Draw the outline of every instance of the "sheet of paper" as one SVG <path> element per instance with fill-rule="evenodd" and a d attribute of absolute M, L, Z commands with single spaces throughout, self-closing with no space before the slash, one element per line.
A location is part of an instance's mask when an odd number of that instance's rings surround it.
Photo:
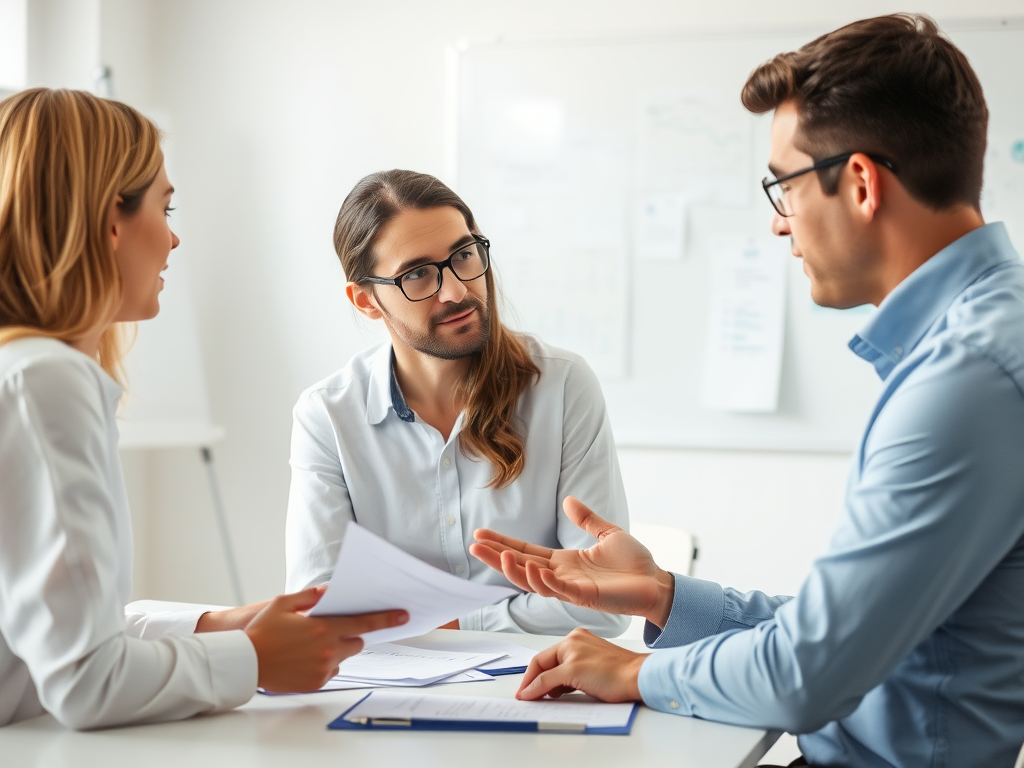
<path fill-rule="evenodd" d="M 406 609 L 411 619 L 402 626 L 362 634 L 365 643 L 369 645 L 422 635 L 474 610 L 518 594 L 514 589 L 468 581 L 430 566 L 351 521 L 347 526 L 332 578 L 325 593 L 309 615 L 355 615 L 391 609 Z"/>
<path fill-rule="evenodd" d="M 478 670 L 468 670 L 428 684 L 410 685 L 399 685 L 393 682 L 386 683 L 348 680 L 336 677 L 329 681 L 320 691 L 350 690 L 395 687 L 430 687 L 441 685 L 495 681 L 494 677 Z"/>
<path fill-rule="evenodd" d="M 786 280 L 786 265 L 789 257 L 788 241 L 776 237 L 753 240 L 742 237 L 725 236 L 712 239 L 711 300 L 701 405 L 709 409 L 739 412 L 772 412 L 777 409 L 784 338 Z"/>
<path fill-rule="evenodd" d="M 428 636 L 403 640 L 398 645 L 442 651 L 452 651 L 473 652 L 485 654 L 501 654 L 500 658 L 476 668 L 484 671 L 527 666 L 538 651 L 498 638 L 475 638 L 468 642 L 458 633 L 452 633 L 452 637 Z"/>
<path fill-rule="evenodd" d="M 362 680 L 381 683 L 400 682 L 426 684 L 475 668 L 501 657 L 503 653 L 471 653 L 449 650 L 437 650 L 417 648 L 389 643 L 383 643 L 368 647 L 358 654 L 342 661 L 336 677 L 356 681 Z"/>
<path fill-rule="evenodd" d="M 684 195 L 661 194 L 651 194 L 641 198 L 637 207 L 634 220 L 634 254 L 637 259 L 652 261 L 670 261 L 682 259 L 686 244 L 687 199 Z"/>
<path fill-rule="evenodd" d="M 365 718 L 382 718 L 509 722 L 534 722 L 576 724 L 594 728 L 622 727 L 627 725 L 634 707 L 632 703 L 612 704 L 586 699 L 547 700 L 531 702 L 492 697 L 451 696 L 388 691 L 375 691 L 345 715 L 345 719 L 353 722 Z"/>

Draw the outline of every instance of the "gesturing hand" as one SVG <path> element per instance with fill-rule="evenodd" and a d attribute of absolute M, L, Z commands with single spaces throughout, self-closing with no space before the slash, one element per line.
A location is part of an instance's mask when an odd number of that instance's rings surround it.
<path fill-rule="evenodd" d="M 406 623 L 409 615 L 404 611 L 387 611 L 357 616 L 311 617 L 302 614 L 318 602 L 324 591 L 322 587 L 314 587 L 300 592 L 273 598 L 244 629 L 255 649 L 258 661 L 258 685 L 269 692 L 302 692 L 318 690 L 337 673 L 340 662 L 362 650 L 361 634 Z"/>
<path fill-rule="evenodd" d="M 575 629 L 565 640 L 537 654 L 527 669 L 516 697 L 525 700 L 541 699 L 546 695 L 557 697 L 577 689 L 603 701 L 612 702 L 636 701 L 641 699 L 638 683 L 639 670 L 646 656 L 623 649 L 582 629 Z"/>
<path fill-rule="evenodd" d="M 469 551 L 487 565 L 502 572 L 509 581 L 522 589 L 605 612 L 641 616 L 663 628 L 671 609 L 674 586 L 673 576 L 658 567 L 647 549 L 619 527 L 606 521 L 573 497 L 567 497 L 562 508 L 572 522 L 599 540 L 587 550 L 555 550 L 531 544 L 485 529 L 475 531 L 476 542 Z"/>

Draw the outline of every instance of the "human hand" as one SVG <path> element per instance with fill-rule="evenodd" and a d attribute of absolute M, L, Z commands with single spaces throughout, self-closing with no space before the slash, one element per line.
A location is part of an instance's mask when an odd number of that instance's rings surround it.
<path fill-rule="evenodd" d="M 455 619 L 437 628 L 439 629 L 458 630 L 460 629 L 459 619 Z"/>
<path fill-rule="evenodd" d="M 244 629 L 249 623 L 262 609 L 268 605 L 270 601 L 265 601 L 244 606 L 218 611 L 213 611 L 202 614 L 194 631 L 198 633 Z"/>
<path fill-rule="evenodd" d="M 531 544 L 485 529 L 473 532 L 477 542 L 470 546 L 470 552 L 487 565 L 504 573 L 508 580 L 522 589 L 584 607 L 611 613 L 642 616 L 663 628 L 671 610 L 675 582 L 671 574 L 659 568 L 646 548 L 619 527 L 603 519 L 573 497 L 567 497 L 562 507 L 572 522 L 598 539 L 595 545 L 585 550 L 555 550 Z"/>
<path fill-rule="evenodd" d="M 565 640 L 537 654 L 531 661 L 515 697 L 524 700 L 534 700 L 549 696 L 556 697 L 577 690 L 606 702 L 636 701 L 641 699 L 638 683 L 639 670 L 647 655 L 629 651 L 600 638 L 585 629 L 575 629 Z"/>
<path fill-rule="evenodd" d="M 251 620 L 244 630 L 255 648 L 258 661 L 258 685 L 269 692 L 301 692 L 318 690 L 337 673 L 340 661 L 362 651 L 363 643 L 360 634 L 404 624 L 409 620 L 407 612 L 399 610 L 352 616 L 309 617 L 302 614 L 318 603 L 324 589 L 316 587 L 274 598 Z"/>

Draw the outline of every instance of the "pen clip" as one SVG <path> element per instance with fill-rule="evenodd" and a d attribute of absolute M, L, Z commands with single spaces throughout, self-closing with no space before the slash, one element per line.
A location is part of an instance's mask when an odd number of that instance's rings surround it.
<path fill-rule="evenodd" d="M 579 723 L 543 722 L 537 722 L 537 730 L 540 732 L 557 732 L 580 733 L 586 732 L 586 725 Z"/>

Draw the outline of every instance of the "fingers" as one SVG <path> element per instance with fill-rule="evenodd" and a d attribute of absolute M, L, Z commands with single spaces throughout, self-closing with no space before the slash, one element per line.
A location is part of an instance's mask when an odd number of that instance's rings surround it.
<path fill-rule="evenodd" d="M 353 638 L 366 633 L 405 624 L 410 617 L 405 610 L 393 610 L 353 616 L 319 617 L 315 620 L 328 622 L 336 636 L 346 638 Z"/>
<path fill-rule="evenodd" d="M 301 610 L 308 610 L 316 604 L 324 593 L 324 590 L 320 587 L 311 587 L 300 592 L 294 592 L 289 595 L 280 595 L 269 602 L 273 607 L 288 611 L 297 612 Z"/>
<path fill-rule="evenodd" d="M 529 583 L 525 569 L 519 565 L 513 552 L 507 551 L 501 554 L 500 559 L 500 569 L 507 579 L 516 586 L 525 591 L 533 591 Z"/>
<path fill-rule="evenodd" d="M 482 543 L 495 543 L 524 554 L 547 559 L 551 557 L 553 553 L 552 549 L 529 543 L 522 540 L 507 536 L 488 529 L 476 529 L 474 533 L 474 538 Z"/>
<path fill-rule="evenodd" d="M 547 670 L 557 666 L 559 662 L 558 657 L 558 653 L 561 643 L 557 643 L 535 655 L 528 666 L 520 685 L 519 692 L 527 687 L 540 675 Z"/>
<path fill-rule="evenodd" d="M 571 522 L 597 538 L 598 540 L 614 532 L 621 530 L 618 526 L 606 521 L 573 496 L 567 496 L 563 503 L 563 509 Z"/>

